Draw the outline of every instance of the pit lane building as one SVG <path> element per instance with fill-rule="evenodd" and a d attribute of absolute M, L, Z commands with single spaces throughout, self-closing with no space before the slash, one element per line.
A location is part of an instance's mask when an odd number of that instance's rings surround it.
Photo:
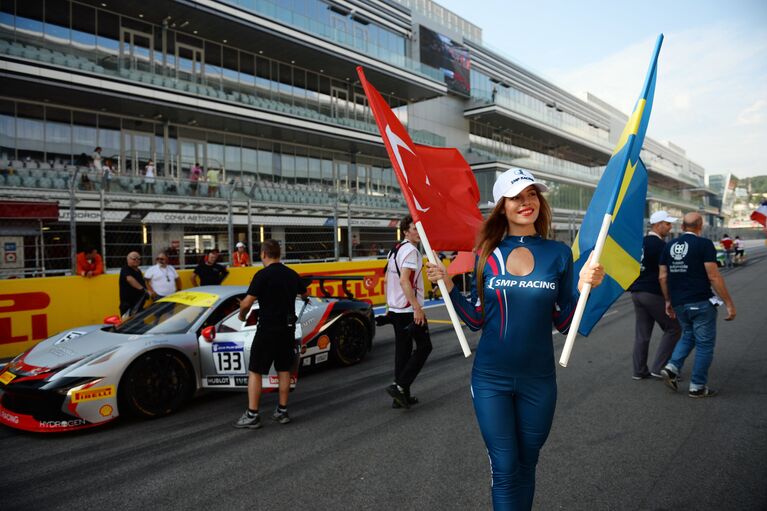
<path fill-rule="evenodd" d="M 171 248 L 182 267 L 196 264 L 198 251 L 216 246 L 226 253 L 238 239 L 253 244 L 266 236 L 284 240 L 288 260 L 376 255 L 394 241 L 396 222 L 406 211 L 383 146 L 356 77 L 355 66 L 362 65 L 369 80 L 383 93 L 417 143 L 459 148 L 475 172 L 484 204 L 490 197 L 495 175 L 513 165 L 528 167 L 549 184 L 557 236 L 571 239 L 627 118 L 625 114 L 594 97 L 581 100 L 483 45 L 481 29 L 429 0 L 158 0 L 154 2 L 39 0 L 0 0 L 0 201 L 58 204 L 58 218 L 3 220 L 0 238 L 18 248 L 12 271 L 63 272 L 70 268 L 70 215 L 75 212 L 78 250 L 92 244 L 105 253 L 107 267 L 120 267 L 128 250 L 140 249 L 148 264 L 159 249 Z M 651 128 L 642 155 L 650 173 L 647 214 L 661 207 L 674 213 L 703 209 L 712 221 L 719 211 L 708 204 L 714 192 L 704 185 L 704 168 L 688 159 L 682 147 L 653 141 Z M 103 164 L 112 162 L 111 180 L 93 166 L 89 158 L 99 145 Z M 143 174 L 151 159 L 156 177 L 148 181 Z"/>

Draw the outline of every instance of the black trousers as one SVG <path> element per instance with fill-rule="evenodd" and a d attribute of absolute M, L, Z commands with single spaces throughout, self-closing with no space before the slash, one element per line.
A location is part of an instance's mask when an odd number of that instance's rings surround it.
<path fill-rule="evenodd" d="M 432 350 L 432 346 L 427 323 L 419 326 L 413 322 L 414 314 L 410 313 L 392 313 L 392 321 L 395 332 L 395 382 L 409 392 L 410 387 L 419 373 Z M 415 341 L 415 350 L 412 349 Z"/>

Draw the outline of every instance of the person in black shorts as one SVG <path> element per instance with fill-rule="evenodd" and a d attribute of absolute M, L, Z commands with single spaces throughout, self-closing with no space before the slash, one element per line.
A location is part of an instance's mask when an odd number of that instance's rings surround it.
<path fill-rule="evenodd" d="M 241 301 L 239 319 L 244 322 L 247 314 L 255 301 L 259 301 L 259 314 L 256 334 L 251 347 L 248 378 L 248 408 L 236 422 L 234 427 L 256 429 L 262 427 L 258 410 L 262 389 L 262 375 L 268 374 L 273 362 L 278 375 L 279 381 L 279 403 L 271 418 L 284 425 L 291 420 L 287 412 L 287 405 L 290 387 L 290 371 L 294 364 L 297 354 L 295 338 L 295 296 L 300 295 L 305 299 L 307 291 L 306 284 L 297 273 L 280 262 L 280 247 L 278 242 L 270 239 L 261 244 L 260 255 L 265 268 L 255 274 L 248 289 L 246 297 Z"/>
<path fill-rule="evenodd" d="M 216 262 L 219 256 L 219 251 L 215 248 L 206 253 L 204 260 L 197 265 L 193 272 L 192 279 L 194 286 L 220 285 L 229 273 L 226 267 Z"/>

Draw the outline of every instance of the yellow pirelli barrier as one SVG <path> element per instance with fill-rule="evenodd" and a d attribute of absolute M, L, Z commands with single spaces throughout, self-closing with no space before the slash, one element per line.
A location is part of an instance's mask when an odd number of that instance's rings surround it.
<path fill-rule="evenodd" d="M 80 277 L 54 277 L 0 281 L 0 359 L 12 357 L 48 337 L 64 330 L 85 325 L 103 323 L 104 317 L 119 314 L 118 274 L 107 274 L 88 279 Z M 385 302 L 384 273 L 385 260 L 366 260 L 350 262 L 294 264 L 290 266 L 302 275 L 351 275 L 364 277 L 363 281 L 351 281 L 346 284 L 356 298 L 377 305 Z M 247 286 L 260 266 L 244 268 L 232 268 L 223 284 Z M 344 296 L 341 282 L 328 281 L 324 287 L 334 296 Z M 183 290 L 192 287 L 192 270 L 180 270 Z M 321 296 L 318 283 L 313 283 L 308 290 L 310 295 Z M 427 294 L 431 285 L 425 281 Z"/>

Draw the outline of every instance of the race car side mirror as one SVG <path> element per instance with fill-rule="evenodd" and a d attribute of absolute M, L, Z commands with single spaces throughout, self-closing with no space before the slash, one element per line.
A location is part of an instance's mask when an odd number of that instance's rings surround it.
<path fill-rule="evenodd" d="M 104 318 L 103 322 L 108 325 L 117 326 L 121 324 L 121 320 L 120 316 L 114 315 L 110 316 L 108 316 Z"/>
<path fill-rule="evenodd" d="M 216 337 L 215 326 L 209 326 L 202 329 L 202 337 L 208 342 L 212 342 L 215 338 Z"/>

